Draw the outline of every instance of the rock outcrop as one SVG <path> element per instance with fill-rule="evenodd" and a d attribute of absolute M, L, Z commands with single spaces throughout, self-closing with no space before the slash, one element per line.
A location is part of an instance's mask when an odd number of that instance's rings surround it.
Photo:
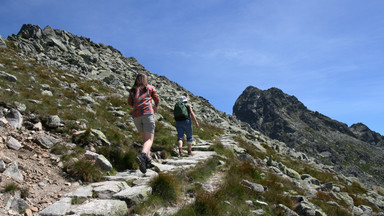
<path fill-rule="evenodd" d="M 248 123 L 255 129 L 260 131 L 272 138 L 285 142 L 288 146 L 308 154 L 316 158 L 322 163 L 334 166 L 336 170 L 341 171 L 345 174 L 355 176 L 366 182 L 376 183 L 384 183 L 384 169 L 381 165 L 383 158 L 384 137 L 377 133 L 370 130 L 363 124 L 356 124 L 349 127 L 345 124 L 332 119 L 317 112 L 311 111 L 295 97 L 286 94 L 278 88 L 272 88 L 264 91 L 252 86 L 248 86 L 243 92 L 237 100 L 233 108 L 233 113 L 238 119 Z"/>

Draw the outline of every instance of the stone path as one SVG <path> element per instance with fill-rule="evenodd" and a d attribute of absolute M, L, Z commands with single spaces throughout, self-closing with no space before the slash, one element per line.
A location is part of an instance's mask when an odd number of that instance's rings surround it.
<path fill-rule="evenodd" d="M 121 215 L 128 215 L 129 208 L 142 202 L 152 193 L 152 189 L 149 185 L 148 181 L 159 174 L 149 169 L 144 176 L 139 170 L 128 170 L 124 172 L 120 172 L 113 176 L 109 176 L 103 177 L 104 181 L 90 184 L 86 186 L 81 187 L 74 191 L 65 195 L 62 199 L 51 205 L 39 212 L 39 215 L 46 216 L 73 215 L 72 216 L 84 214 L 91 215 L 112 215 L 116 216 Z M 209 146 L 213 144 L 203 140 L 198 140 L 198 145 L 193 146 L 194 156 L 184 157 L 178 158 L 176 157 L 159 161 L 153 161 L 153 165 L 157 167 L 163 172 L 169 172 L 191 168 L 201 161 L 207 160 L 217 153 L 213 151 L 208 151 Z M 161 209 L 161 215 L 168 215 L 177 209 Z M 221 141 L 232 144 L 234 141 L 227 137 Z M 219 174 L 215 174 L 213 178 L 219 178 Z M 209 189 L 214 191 L 214 188 Z"/>

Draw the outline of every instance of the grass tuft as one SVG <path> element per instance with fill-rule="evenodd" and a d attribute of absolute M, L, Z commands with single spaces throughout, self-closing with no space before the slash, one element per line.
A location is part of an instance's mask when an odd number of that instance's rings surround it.
<path fill-rule="evenodd" d="M 135 158 L 137 154 L 134 150 L 127 147 L 105 146 L 98 148 L 97 151 L 98 153 L 103 155 L 110 161 L 114 168 L 118 171 L 124 171 L 128 169 L 137 169 L 137 165 L 135 162 Z"/>
<path fill-rule="evenodd" d="M 100 181 L 103 175 L 103 173 L 100 167 L 98 166 L 92 161 L 84 159 L 80 159 L 72 164 L 67 166 L 67 171 L 71 177 L 75 178 L 76 179 L 81 180 L 85 182 L 95 182 Z"/>
<path fill-rule="evenodd" d="M 159 196 L 167 202 L 172 203 L 176 202 L 178 198 L 178 194 L 180 193 L 180 188 L 179 183 L 175 177 L 169 174 L 163 173 L 159 173 L 159 175 L 151 180 L 150 184 L 153 190 L 153 195 Z"/>
<path fill-rule="evenodd" d="M 19 190 L 19 187 L 16 183 L 12 182 L 11 183 L 7 183 L 4 187 L 4 191 L 7 192 L 11 192 Z"/>

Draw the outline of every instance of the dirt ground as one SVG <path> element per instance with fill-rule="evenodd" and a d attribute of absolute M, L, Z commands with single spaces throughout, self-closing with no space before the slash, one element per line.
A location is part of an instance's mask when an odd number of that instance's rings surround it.
<path fill-rule="evenodd" d="M 22 198 L 27 201 L 29 208 L 26 212 L 25 215 L 39 215 L 37 213 L 45 208 L 49 205 L 57 201 L 67 193 L 72 191 L 79 187 L 80 183 L 67 178 L 65 173 L 62 170 L 57 162 L 59 160 L 59 156 L 49 153 L 49 150 L 42 148 L 33 142 L 33 132 L 27 131 L 19 131 L 6 127 L 0 126 L 0 159 L 4 161 L 7 167 L 12 162 L 17 162 L 18 168 L 24 177 L 23 181 L 13 179 L 2 173 L 0 173 L 0 215 L 24 215 L 17 213 L 19 212 L 7 208 L 7 204 L 11 198 L 19 198 L 22 196 L 26 196 L 26 198 Z M 18 150 L 9 149 L 6 144 L 6 140 L 11 136 L 19 141 L 24 146 Z M 21 190 L 5 192 L 5 186 L 12 183 L 16 183 Z"/>

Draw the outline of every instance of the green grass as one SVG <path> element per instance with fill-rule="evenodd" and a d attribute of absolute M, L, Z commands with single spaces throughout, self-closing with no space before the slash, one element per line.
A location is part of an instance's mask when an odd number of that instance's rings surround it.
<path fill-rule="evenodd" d="M 176 204 L 179 200 L 181 193 L 181 189 L 183 184 L 182 180 L 177 176 L 173 175 L 169 173 L 164 173 L 160 172 L 158 176 L 150 180 L 150 185 L 152 188 L 152 193 L 145 202 L 138 204 L 133 207 L 133 212 L 142 215 L 146 215 L 153 214 L 153 210 L 154 210 L 171 205 Z"/>
<path fill-rule="evenodd" d="M 175 203 L 178 199 L 178 197 L 180 193 L 180 187 L 178 179 L 173 176 L 173 175 L 160 172 L 159 175 L 151 180 L 150 185 L 151 186 L 153 191 L 153 195 L 161 197 L 165 201 L 171 203 Z"/>
<path fill-rule="evenodd" d="M 330 193 L 318 191 L 316 195 L 316 197 L 311 198 L 310 201 L 314 204 L 318 206 L 328 215 L 347 216 L 351 214 L 345 209 L 348 209 L 348 206 L 343 205 L 343 203 L 337 203 L 341 206 L 344 206 L 344 208 L 342 208 L 336 205 L 329 204 L 328 202 L 338 202 L 338 200 L 333 197 Z"/>
<path fill-rule="evenodd" d="M 219 155 L 225 156 L 229 160 L 235 160 L 235 156 L 233 151 L 231 149 L 227 148 L 220 142 L 216 140 L 214 140 L 213 143 L 213 145 L 209 147 L 209 150 L 213 150 L 214 151 Z"/>
<path fill-rule="evenodd" d="M 165 155 L 169 155 L 176 156 L 178 155 L 172 150 L 177 147 L 176 140 L 177 142 L 177 136 L 171 134 L 173 133 L 172 129 L 166 127 L 161 121 L 157 121 L 156 124 L 154 140 L 152 147 L 153 152 L 154 151 L 164 151 L 169 153 Z"/>
<path fill-rule="evenodd" d="M 69 175 L 74 178 L 85 182 L 96 182 L 101 180 L 102 176 L 104 176 L 104 174 L 99 166 L 98 166 L 92 161 L 85 159 L 80 159 L 77 161 L 72 163 L 66 164 L 65 168 Z"/>
<path fill-rule="evenodd" d="M 11 183 L 7 183 L 4 187 L 4 191 L 7 192 L 11 192 L 19 190 L 19 187 L 16 183 L 12 182 Z"/>
<path fill-rule="evenodd" d="M 201 182 L 206 180 L 216 171 L 219 164 L 219 160 L 217 157 L 213 157 L 208 160 L 201 162 L 193 168 L 187 172 L 187 176 L 190 182 Z"/>
<path fill-rule="evenodd" d="M 233 139 L 240 144 L 239 145 L 239 146 L 245 149 L 246 149 L 247 153 L 251 155 L 252 157 L 256 158 L 260 158 L 262 159 L 266 157 L 267 155 L 267 154 L 257 150 L 254 145 L 242 137 L 238 136 L 234 136 Z"/>
<path fill-rule="evenodd" d="M 207 140 L 211 140 L 217 136 L 224 134 L 224 130 L 223 129 L 218 127 L 211 124 L 206 123 L 202 122 L 199 122 L 200 126 L 201 127 L 197 128 L 193 124 L 194 128 L 193 129 L 193 133 L 202 139 Z"/>
<path fill-rule="evenodd" d="M 57 144 L 59 145 L 54 145 L 50 150 L 51 153 L 58 155 L 62 155 L 67 153 L 68 151 L 68 147 L 62 144 Z"/>
<path fill-rule="evenodd" d="M 120 172 L 120 171 L 124 171 L 128 169 L 137 169 L 137 165 L 134 159 L 137 155 L 137 152 L 130 148 L 125 146 L 120 147 L 118 146 L 105 146 L 97 148 L 97 152 L 100 154 L 104 155 L 111 163 L 114 168 L 115 169 Z"/>
<path fill-rule="evenodd" d="M 78 205 L 83 203 L 88 200 L 86 199 L 88 198 L 72 198 L 71 200 L 71 204 L 74 205 Z"/>

